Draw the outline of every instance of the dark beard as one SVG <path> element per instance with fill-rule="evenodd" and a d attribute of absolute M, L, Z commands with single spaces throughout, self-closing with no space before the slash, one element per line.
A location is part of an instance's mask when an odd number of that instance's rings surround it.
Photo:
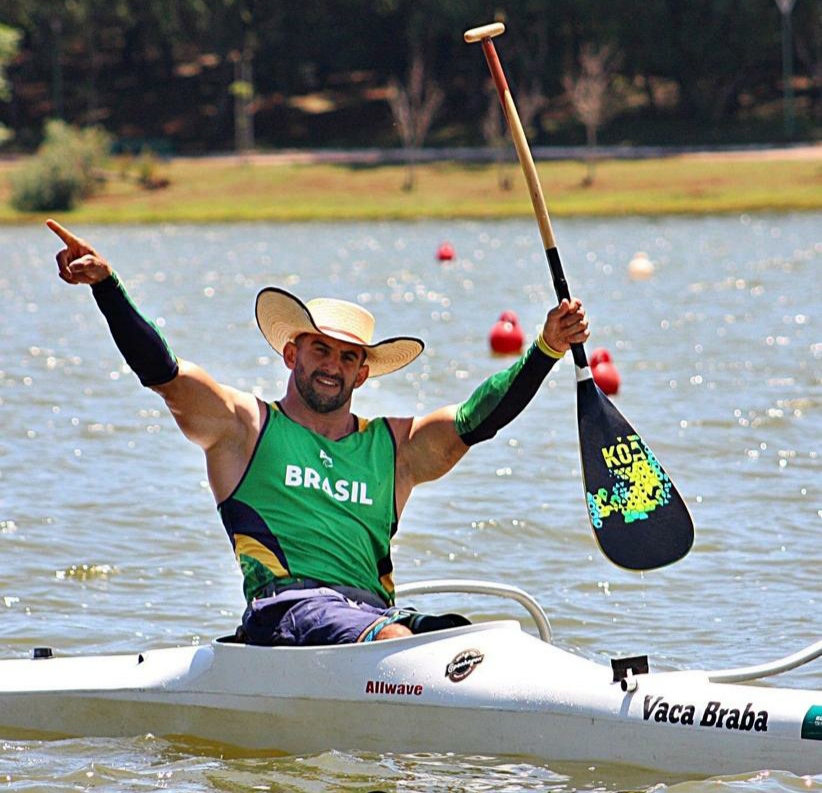
<path fill-rule="evenodd" d="M 294 371 L 296 387 L 301 397 L 310 408 L 316 412 L 322 414 L 332 412 L 345 405 L 350 398 L 354 387 L 346 388 L 344 380 L 338 376 L 326 375 L 322 376 L 336 380 L 342 388 L 336 395 L 327 396 L 317 393 L 313 385 L 313 380 L 319 373 L 307 375 L 303 367 L 297 364 Z"/>

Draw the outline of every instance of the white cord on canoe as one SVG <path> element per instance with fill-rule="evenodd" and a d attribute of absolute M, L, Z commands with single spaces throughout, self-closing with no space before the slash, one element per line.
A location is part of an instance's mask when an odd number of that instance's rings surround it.
<path fill-rule="evenodd" d="M 530 614 L 536 625 L 540 639 L 548 643 L 552 642 L 552 633 L 549 621 L 538 601 L 522 589 L 514 586 L 476 580 L 452 579 L 440 579 L 398 585 L 395 591 L 396 595 L 404 597 L 419 594 L 456 593 L 466 593 L 492 595 L 514 600 L 524 607 Z"/>
<path fill-rule="evenodd" d="M 733 683 L 754 680 L 778 674 L 796 668 L 822 656 L 822 639 L 797 652 L 780 659 L 758 665 L 723 670 L 707 671 L 708 678 L 711 682 L 724 683 Z"/>

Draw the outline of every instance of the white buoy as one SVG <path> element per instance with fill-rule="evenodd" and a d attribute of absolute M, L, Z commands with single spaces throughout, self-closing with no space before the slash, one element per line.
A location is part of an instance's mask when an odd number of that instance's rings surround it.
<path fill-rule="evenodd" d="M 653 263 L 645 252 L 638 251 L 628 263 L 628 273 L 631 278 L 637 280 L 642 280 L 650 278 L 654 274 L 655 268 Z"/>

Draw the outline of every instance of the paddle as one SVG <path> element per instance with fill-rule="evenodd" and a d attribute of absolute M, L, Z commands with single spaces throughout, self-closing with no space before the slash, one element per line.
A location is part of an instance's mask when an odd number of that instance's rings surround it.
<path fill-rule="evenodd" d="M 594 382 L 583 345 L 575 344 L 572 349 L 577 381 L 577 410 L 583 480 L 589 516 L 599 548 L 615 565 L 634 570 L 653 569 L 675 562 L 687 554 L 693 543 L 693 523 L 685 503 L 650 448 Z M 463 36 L 467 43 L 481 42 L 528 186 L 558 300 L 571 298 L 565 278 L 542 191 L 530 149 L 492 39 L 505 31 L 502 22 L 468 30 Z"/>

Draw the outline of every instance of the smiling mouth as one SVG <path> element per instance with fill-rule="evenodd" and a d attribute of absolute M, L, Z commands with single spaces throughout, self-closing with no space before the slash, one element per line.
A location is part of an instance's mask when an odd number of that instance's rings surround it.
<path fill-rule="evenodd" d="M 343 384 L 342 378 L 327 375 L 315 374 L 312 378 L 315 384 L 328 388 L 334 388 L 341 389 Z"/>

